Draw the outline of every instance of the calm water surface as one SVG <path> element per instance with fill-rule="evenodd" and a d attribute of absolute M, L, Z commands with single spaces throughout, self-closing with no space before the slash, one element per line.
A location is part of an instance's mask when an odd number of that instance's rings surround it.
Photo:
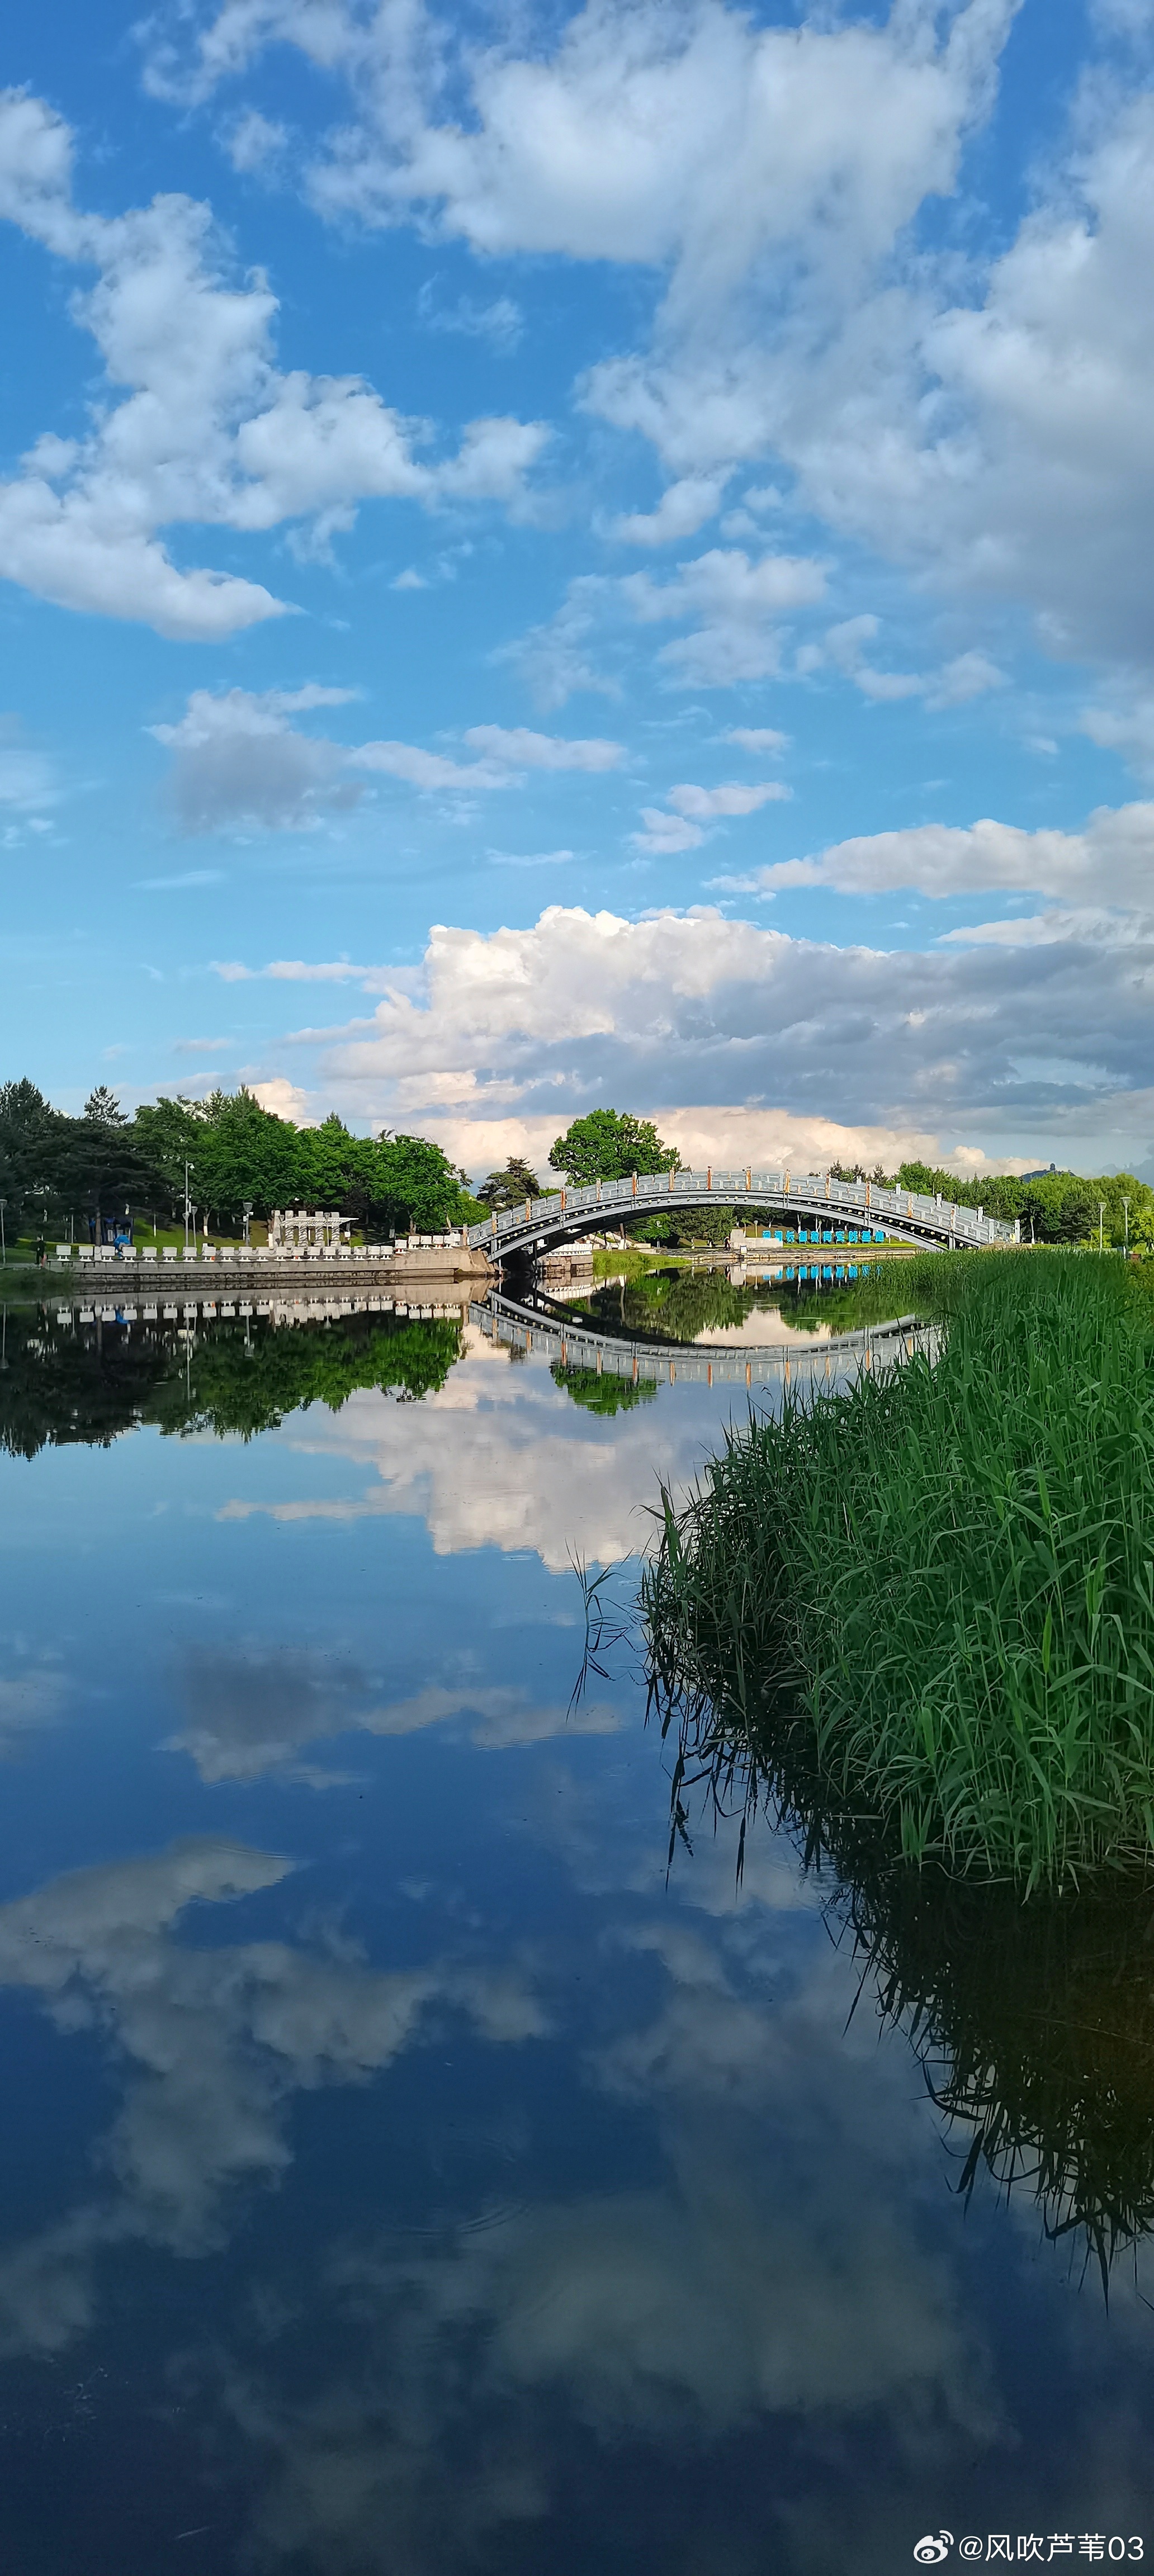
<path fill-rule="evenodd" d="M 667 1872 L 671 1766 L 625 1646 L 570 1710 L 585 1628 L 573 1559 L 604 1565 L 640 1545 L 658 1481 L 689 1477 L 741 1396 L 701 1384 L 607 1389 L 447 1320 L 350 1319 L 327 1326 L 83 1324 L 9 1312 L 1 1377 L 0 1884 L 0 2565 L 12 2576 L 143 2576 L 285 2570 L 285 2576 L 827 2576 L 908 2568 L 923 2534 L 969 2535 L 1087 2566 L 1093 2539 L 1154 2534 L 1154 2288 L 1123 2245 L 1104 2289 L 1082 2229 L 1053 2233 L 1063 2210 L 1154 2201 L 1154 1941 L 1139 1930 L 1019 1958 L 1013 1924 L 960 1972 L 956 1934 L 922 1922 L 898 1934 L 965 2028 L 969 2093 L 992 2105 L 1024 2170 L 1007 2195 L 982 2167 L 963 2192 L 972 2127 L 949 2114 L 950 2063 L 922 2064 L 910 2023 L 878 2008 L 892 1960 L 865 1974 L 837 1902 L 768 1823 L 750 1841 L 739 1895 L 734 1831 L 701 1820 Z M 1057 2157 L 1058 2196 L 1040 2204 L 1030 2165 Z"/>

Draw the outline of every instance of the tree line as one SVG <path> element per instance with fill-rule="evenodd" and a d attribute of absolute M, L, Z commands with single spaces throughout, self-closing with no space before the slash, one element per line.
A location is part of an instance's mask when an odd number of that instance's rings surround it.
<path fill-rule="evenodd" d="M 1009 1221 L 1020 1220 L 1023 1238 L 1043 1243 L 1077 1243 L 1097 1241 L 1100 1215 L 1105 1245 L 1154 1245 L 1154 1189 L 1130 1173 L 1088 1176 L 1054 1170 L 1026 1180 L 1014 1175 L 985 1175 L 969 1180 L 919 1161 L 905 1161 L 892 1173 L 876 1167 L 831 1165 L 828 1176 L 845 1182 L 864 1181 L 942 1198 Z M 611 1109 L 594 1111 L 574 1121 L 550 1149 L 549 1166 L 575 1185 L 683 1168 L 677 1148 L 662 1141 L 653 1123 Z M 677 1211 L 636 1221 L 628 1230 L 640 1239 L 673 1243 L 686 1239 L 723 1244 L 742 1210 L 719 1205 L 713 1208 Z M 512 1160 L 503 1171 L 490 1174 L 478 1193 L 488 1206 L 506 1207 L 540 1194 L 540 1184 L 527 1163 Z"/>
<path fill-rule="evenodd" d="M 437 1231 L 476 1220 L 486 1212 L 469 1191 L 467 1177 L 427 1138 L 386 1132 L 376 1137 L 356 1137 L 335 1114 L 316 1127 L 301 1127 L 267 1110 L 243 1087 L 233 1094 L 217 1091 L 203 1101 L 163 1098 L 128 1117 L 106 1086 L 92 1091 L 79 1118 L 57 1111 L 27 1079 L 0 1084 L 0 1198 L 5 1202 L 9 1235 L 26 1226 L 70 1225 L 98 1240 L 109 1223 L 150 1215 L 170 1224 L 182 1222 L 187 1196 L 193 1218 L 217 1230 L 238 1230 L 247 1201 L 254 1216 L 266 1220 L 277 1206 L 333 1208 L 369 1234 Z"/>
<path fill-rule="evenodd" d="M 249 1090 L 216 1091 L 204 1100 L 162 1098 L 127 1116 L 107 1086 L 92 1091 L 79 1118 L 57 1111 L 29 1079 L 0 1083 L 0 1196 L 10 1237 L 26 1227 L 65 1226 L 98 1239 L 109 1224 L 147 1215 L 179 1225 L 186 1205 L 203 1226 L 238 1232 L 246 1203 L 264 1221 L 276 1207 L 329 1207 L 370 1236 L 445 1230 L 542 1194 L 541 1182 L 526 1161 L 513 1158 L 472 1192 L 468 1177 L 429 1139 L 402 1133 L 359 1138 L 334 1113 L 315 1127 L 300 1127 L 264 1108 Z M 988 1175 L 969 1181 L 919 1162 L 905 1162 L 895 1174 L 832 1165 L 831 1176 L 934 1194 L 1022 1223 L 1023 1236 L 1047 1243 L 1096 1240 L 1101 1206 L 1105 1243 L 1154 1244 L 1154 1190 L 1130 1174 L 1089 1177 L 1054 1171 L 1030 1180 Z M 681 1168 L 681 1157 L 648 1120 L 610 1108 L 594 1110 L 571 1122 L 549 1150 L 550 1171 L 577 1185 Z M 722 1206 L 648 1218 L 629 1230 L 653 1240 L 704 1239 L 724 1241 L 738 1211 Z"/>

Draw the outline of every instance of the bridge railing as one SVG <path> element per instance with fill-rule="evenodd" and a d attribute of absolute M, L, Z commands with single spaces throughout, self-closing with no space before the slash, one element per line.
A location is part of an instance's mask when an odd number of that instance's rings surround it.
<path fill-rule="evenodd" d="M 470 1243 L 499 1251 L 502 1245 L 525 1241 L 535 1233 L 567 1229 L 579 1222 L 594 1229 L 607 1218 L 654 1213 L 676 1201 L 771 1207 L 788 1218 L 790 1211 L 876 1227 L 914 1228 L 932 1240 L 952 1239 L 971 1245 L 1013 1242 L 1018 1228 L 972 1208 L 932 1196 L 866 1182 L 841 1182 L 822 1175 L 796 1175 L 787 1170 L 727 1169 L 709 1166 L 704 1172 L 682 1170 L 568 1188 L 521 1203 L 468 1230 Z"/>

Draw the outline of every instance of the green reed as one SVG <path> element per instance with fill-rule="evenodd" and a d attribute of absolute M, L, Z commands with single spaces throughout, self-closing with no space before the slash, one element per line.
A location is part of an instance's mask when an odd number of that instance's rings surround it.
<path fill-rule="evenodd" d="M 660 1543 L 642 1582 L 654 1691 L 663 1708 L 714 1706 L 722 1733 L 737 1733 L 781 1803 L 804 1811 L 811 1840 L 835 1824 L 894 1857 L 1055 1891 L 1105 1869 L 1148 1864 L 1154 1856 L 1154 1307 L 1118 1265 L 1083 1256 L 1022 1253 L 928 1261 L 917 1285 L 943 1322 L 942 1350 L 882 1377 L 863 1372 L 849 1392 L 787 1397 L 782 1411 L 736 1430 L 681 1509 L 665 1494 Z"/>

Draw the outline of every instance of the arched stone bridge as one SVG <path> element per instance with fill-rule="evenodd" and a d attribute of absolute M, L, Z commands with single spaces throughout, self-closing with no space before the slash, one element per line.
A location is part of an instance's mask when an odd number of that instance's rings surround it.
<path fill-rule="evenodd" d="M 1018 1240 L 1020 1227 L 945 1200 L 866 1182 L 841 1183 L 821 1175 L 800 1176 L 787 1171 L 725 1170 L 709 1167 L 704 1171 L 678 1171 L 570 1188 L 514 1206 L 469 1229 L 468 1242 L 497 1262 L 515 1253 L 532 1253 L 571 1238 L 646 1216 L 718 1204 L 836 1235 L 837 1229 L 881 1230 L 906 1242 L 948 1247 L 1004 1245 Z"/>

